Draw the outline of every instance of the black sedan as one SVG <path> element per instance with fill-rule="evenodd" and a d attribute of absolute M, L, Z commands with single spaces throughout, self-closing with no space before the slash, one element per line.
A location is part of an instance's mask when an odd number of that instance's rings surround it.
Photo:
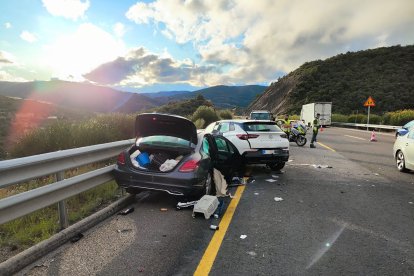
<path fill-rule="evenodd" d="M 213 172 L 213 167 L 224 173 L 227 179 L 238 173 L 241 165 L 241 158 L 237 149 L 232 143 L 222 136 L 209 134 L 197 130 L 194 124 L 189 120 L 183 117 L 169 114 L 145 113 L 137 116 L 135 126 L 136 142 L 129 148 L 119 154 L 114 174 L 116 181 L 120 187 L 124 188 L 130 193 L 137 193 L 143 190 L 153 190 L 164 191 L 170 194 L 184 196 L 200 194 L 210 194 L 214 193 Z"/>

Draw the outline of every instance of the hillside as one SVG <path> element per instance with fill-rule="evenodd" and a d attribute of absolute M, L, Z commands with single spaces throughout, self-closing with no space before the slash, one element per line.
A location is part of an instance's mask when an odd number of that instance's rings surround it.
<path fill-rule="evenodd" d="M 215 107 L 222 108 L 247 107 L 256 97 L 259 94 L 263 93 L 266 87 L 258 85 L 234 86 L 228 86 L 220 85 L 199 90 L 192 92 L 187 92 L 177 93 L 174 95 L 165 97 L 165 96 L 155 98 L 165 103 L 172 101 L 186 100 L 193 98 L 198 94 L 202 95 L 205 99 L 210 100 Z"/>
<path fill-rule="evenodd" d="M 3 131 L 0 131 L 0 160 L 5 156 L 4 150 L 7 148 L 7 145 L 23 135 L 27 131 L 44 126 L 51 122 L 55 121 L 56 119 L 70 121 L 78 120 L 92 116 L 93 113 L 76 110 L 60 107 L 56 105 L 33 100 L 12 98 L 4 96 L 0 96 L 0 129 Z"/>
<path fill-rule="evenodd" d="M 363 104 L 370 95 L 376 100 L 376 106 L 372 108 L 371 112 L 379 114 L 389 111 L 414 108 L 414 45 L 402 47 L 398 46 L 388 47 L 337 55 L 324 61 L 320 60 L 305 63 L 297 69 L 270 85 L 265 92 L 249 105 L 248 111 L 256 109 L 269 109 L 275 114 L 299 114 L 303 104 L 320 101 L 332 101 L 334 113 L 350 114 L 357 110 L 361 113 L 367 111 Z"/>
<path fill-rule="evenodd" d="M 47 102 L 60 106 L 91 112 L 100 112 L 104 113 L 111 112 L 132 113 L 137 112 L 160 105 L 158 101 L 139 94 L 118 91 L 107 87 L 97 86 L 92 84 L 71 82 L 55 80 L 56 81 L 39 81 L 18 83 L 14 82 L 0 82 L 0 95 Z"/>

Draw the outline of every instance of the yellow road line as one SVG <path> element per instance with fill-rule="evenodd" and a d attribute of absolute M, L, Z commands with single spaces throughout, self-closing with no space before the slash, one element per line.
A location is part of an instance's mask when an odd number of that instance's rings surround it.
<path fill-rule="evenodd" d="M 323 147 L 328 148 L 326 149 L 330 150 L 334 152 L 336 152 L 336 150 L 335 150 L 330 147 L 319 142 L 316 142 Z"/>
<path fill-rule="evenodd" d="M 204 275 L 208 275 L 212 267 L 221 245 L 228 228 L 244 190 L 246 186 L 238 186 L 236 191 L 235 196 L 231 201 L 224 215 L 223 216 L 219 225 L 219 230 L 215 232 L 197 268 L 194 274 L 196 276 Z"/>

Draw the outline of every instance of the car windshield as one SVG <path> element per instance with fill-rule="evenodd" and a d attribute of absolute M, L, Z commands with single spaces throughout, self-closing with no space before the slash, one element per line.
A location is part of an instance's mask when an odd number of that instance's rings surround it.
<path fill-rule="evenodd" d="M 271 117 L 269 113 L 252 113 L 251 115 L 251 119 L 269 120 L 271 120 Z"/>
<path fill-rule="evenodd" d="M 412 121 L 411 121 L 404 125 L 403 128 L 409 129 L 414 126 L 414 120 Z"/>
<path fill-rule="evenodd" d="M 270 131 L 272 132 L 276 131 L 279 132 L 282 130 L 275 124 L 277 123 L 269 122 L 264 123 L 262 122 L 249 122 L 243 124 L 243 129 L 246 131 L 268 132 Z"/>
<path fill-rule="evenodd" d="M 188 147 L 190 146 L 190 142 L 184 139 L 183 139 L 176 137 L 160 135 L 155 135 L 157 136 L 149 136 L 141 138 L 137 141 L 137 144 L 155 145 L 169 147 Z M 195 147 L 196 146 L 192 143 L 191 142 L 191 147 Z"/>

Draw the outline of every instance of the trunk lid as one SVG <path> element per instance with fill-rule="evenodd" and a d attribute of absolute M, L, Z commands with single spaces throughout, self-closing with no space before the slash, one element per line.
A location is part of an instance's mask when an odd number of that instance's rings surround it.
<path fill-rule="evenodd" d="M 135 123 L 135 133 L 136 137 L 143 137 L 159 135 L 177 137 L 189 141 L 194 144 L 197 144 L 197 130 L 193 122 L 183 117 L 175 115 L 154 113 L 145 113 L 137 115 Z"/>
<path fill-rule="evenodd" d="M 244 129 L 249 136 L 248 140 L 252 149 L 271 149 L 283 147 L 288 147 L 290 142 L 285 138 L 281 137 L 281 135 L 286 134 L 273 122 L 252 122 L 244 123 L 243 126 Z"/>

